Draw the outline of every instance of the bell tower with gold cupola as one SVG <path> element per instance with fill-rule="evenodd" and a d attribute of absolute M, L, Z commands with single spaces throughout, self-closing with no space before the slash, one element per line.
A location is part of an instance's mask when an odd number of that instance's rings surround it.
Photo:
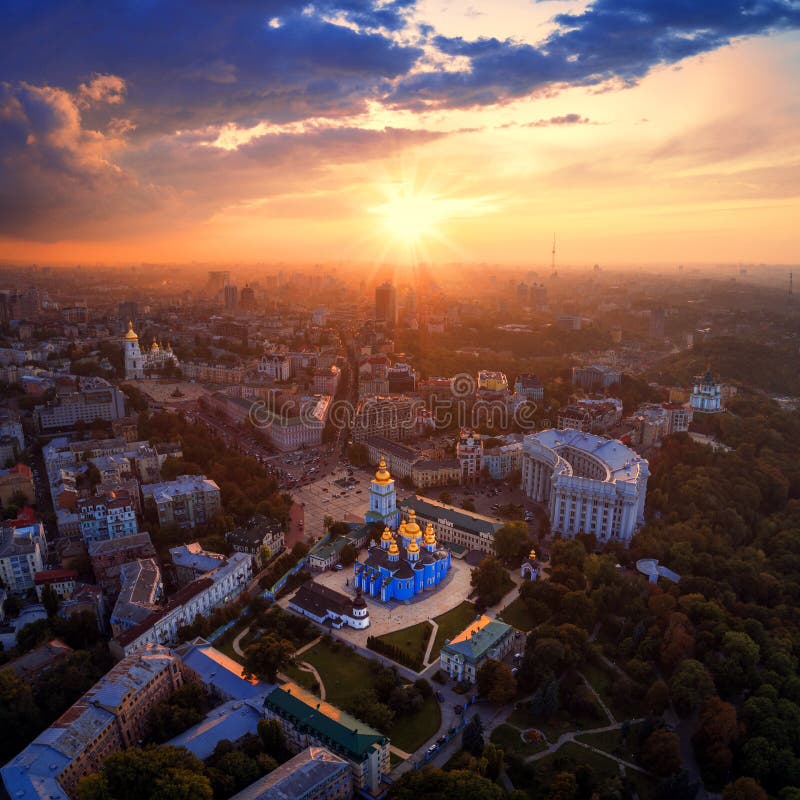
<path fill-rule="evenodd" d="M 128 321 L 128 329 L 124 338 L 125 372 L 125 378 L 129 380 L 140 380 L 145 378 L 144 365 L 139 343 L 138 336 L 133 329 L 132 321 Z"/>
<path fill-rule="evenodd" d="M 384 457 L 381 457 L 379 465 L 374 477 L 371 482 L 369 492 L 369 509 L 365 516 L 366 522 L 371 523 L 378 522 L 393 530 L 397 528 L 399 517 L 396 494 L 395 483 L 388 470 Z"/>

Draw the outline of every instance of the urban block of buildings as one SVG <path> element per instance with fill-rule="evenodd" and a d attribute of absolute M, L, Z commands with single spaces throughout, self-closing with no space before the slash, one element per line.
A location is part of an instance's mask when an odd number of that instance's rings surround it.
<path fill-rule="evenodd" d="M 357 590 L 355 598 L 351 598 L 312 580 L 304 583 L 299 587 L 289 604 L 290 609 L 321 624 L 329 622 L 332 628 L 339 629 L 345 625 L 355 629 L 364 629 L 370 626 L 369 612 L 360 590 Z"/>
<path fill-rule="evenodd" d="M 181 528 L 192 527 L 210 522 L 221 510 L 221 495 L 219 486 L 212 480 L 202 475 L 181 475 L 174 480 L 142 486 L 141 490 L 146 510 L 153 510 L 157 515 L 160 526 L 176 525 Z"/>

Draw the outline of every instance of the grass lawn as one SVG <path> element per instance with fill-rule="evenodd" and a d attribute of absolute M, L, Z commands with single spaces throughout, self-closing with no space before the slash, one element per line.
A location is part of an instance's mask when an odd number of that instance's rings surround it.
<path fill-rule="evenodd" d="M 537 769 L 543 780 L 549 783 L 555 774 L 562 771 L 573 772 L 579 765 L 584 764 L 591 767 L 596 777 L 601 780 L 620 775 L 617 763 L 599 754 L 593 752 L 573 742 L 567 742 L 551 755 L 543 758 L 537 762 Z"/>
<path fill-rule="evenodd" d="M 533 624 L 530 618 L 526 607 L 522 598 L 518 597 L 503 609 L 499 616 L 501 620 L 517 629 L 527 632 L 531 630 Z"/>
<path fill-rule="evenodd" d="M 433 626 L 426 620 L 413 626 L 379 636 L 380 641 L 394 645 L 406 654 L 416 665 L 415 669 L 420 669 L 423 665 L 423 660 Z"/>
<path fill-rule="evenodd" d="M 235 653 L 231 644 L 243 629 L 252 623 L 253 619 L 251 614 L 247 614 L 246 616 L 240 619 L 227 631 L 213 643 L 213 646 L 237 662 L 241 663 L 242 657 Z"/>
<path fill-rule="evenodd" d="M 314 676 L 309 672 L 301 670 L 295 665 L 290 665 L 283 670 L 284 673 L 299 685 L 309 690 L 312 690 L 315 683 L 316 682 Z"/>
<path fill-rule="evenodd" d="M 595 690 L 602 698 L 618 722 L 636 716 L 637 709 L 633 704 L 621 703 L 614 698 L 611 689 L 619 677 L 615 672 L 603 666 L 588 662 L 581 671 Z"/>
<path fill-rule="evenodd" d="M 634 763 L 638 763 L 636 754 L 630 746 L 624 741 L 620 729 L 594 734 L 584 734 L 576 737 L 576 740 L 583 742 L 604 751 L 623 759 Z M 635 728 L 638 726 L 631 726 L 630 740 L 635 742 L 636 738 Z"/>
<path fill-rule="evenodd" d="M 412 753 L 439 730 L 441 722 L 441 712 L 440 705 L 436 698 L 433 696 L 426 699 L 423 706 L 418 712 L 397 717 L 387 733 L 392 744 L 408 753 Z"/>
<path fill-rule="evenodd" d="M 508 719 L 508 723 L 522 730 L 528 728 L 536 728 L 542 731 L 551 743 L 555 742 L 561 734 L 569 731 L 589 729 L 602 727 L 608 724 L 607 720 L 600 707 L 596 706 L 598 714 L 596 717 L 591 715 L 579 716 L 572 715 L 562 710 L 558 712 L 550 719 L 546 721 L 532 715 L 527 708 L 515 709 Z"/>
<path fill-rule="evenodd" d="M 357 696 L 361 695 L 365 688 L 372 685 L 372 674 L 367 660 L 344 645 L 339 647 L 328 645 L 324 640 L 302 654 L 301 658 L 314 666 L 318 671 L 326 691 L 326 700 L 343 709 Z"/>
<path fill-rule="evenodd" d="M 521 737 L 520 730 L 508 724 L 502 724 L 493 730 L 490 739 L 491 742 L 501 747 L 507 753 L 515 753 L 521 756 L 526 756 L 531 755 L 547 748 L 543 741 L 537 742 L 524 742 Z"/>
<path fill-rule="evenodd" d="M 446 640 L 451 639 L 466 628 L 477 617 L 474 605 L 467 600 L 457 606 L 434 619 L 439 626 L 431 653 L 438 655 Z"/>
<path fill-rule="evenodd" d="M 367 659 L 343 645 L 337 648 L 322 641 L 303 654 L 302 659 L 312 664 L 318 671 L 326 690 L 326 700 L 343 710 L 372 684 L 373 677 Z M 402 750 L 412 752 L 437 732 L 441 721 L 441 713 L 438 701 L 433 697 L 426 699 L 423 706 L 418 712 L 397 717 L 387 733 L 392 743 Z"/>

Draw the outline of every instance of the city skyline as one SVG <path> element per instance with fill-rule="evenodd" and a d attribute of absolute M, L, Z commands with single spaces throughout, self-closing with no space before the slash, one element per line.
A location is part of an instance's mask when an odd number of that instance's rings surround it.
<path fill-rule="evenodd" d="M 58 3 L 9 11 L 1 60 L 0 259 L 22 262 L 304 262 L 345 260 L 549 264 L 553 233 L 557 234 L 558 264 L 789 262 L 796 258 L 798 127 L 797 87 L 800 13 L 794 3 L 774 0 L 747 8 L 736 2 L 684 4 L 678 8 L 648 0 L 519 2 L 512 0 L 457 9 L 440 0 L 300 4 L 274 0 L 190 11 L 177 3 L 111 8 Z"/>

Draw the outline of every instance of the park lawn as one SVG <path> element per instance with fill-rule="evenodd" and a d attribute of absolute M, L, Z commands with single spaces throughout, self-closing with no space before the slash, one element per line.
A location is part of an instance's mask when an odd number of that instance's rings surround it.
<path fill-rule="evenodd" d="M 620 728 L 615 730 L 592 734 L 583 734 L 576 737 L 577 741 L 583 742 L 606 752 L 633 763 L 638 763 L 637 753 L 624 741 Z M 632 725 L 628 740 L 635 740 L 636 736 L 636 729 L 639 725 Z"/>
<path fill-rule="evenodd" d="M 467 600 L 457 606 L 434 619 L 439 626 L 431 653 L 438 655 L 444 645 L 445 640 L 453 638 L 475 620 L 476 614 L 474 605 Z"/>
<path fill-rule="evenodd" d="M 314 666 L 319 673 L 326 692 L 326 700 L 335 706 L 343 709 L 372 685 L 373 679 L 368 660 L 345 645 L 330 644 L 323 640 L 303 654 L 301 658 Z M 433 696 L 426 699 L 421 709 L 415 713 L 396 717 L 387 733 L 392 743 L 402 750 L 412 752 L 438 731 L 442 719 L 438 701 Z"/>
<path fill-rule="evenodd" d="M 586 679 L 601 697 L 617 721 L 620 722 L 635 716 L 637 710 L 634 705 L 620 702 L 613 697 L 612 688 L 618 677 L 611 669 L 594 663 L 587 663 L 581 671 Z"/>
<path fill-rule="evenodd" d="M 295 665 L 289 665 L 282 670 L 284 674 L 285 674 L 295 682 L 310 691 L 313 690 L 316 681 L 312 673 L 300 669 Z"/>
<path fill-rule="evenodd" d="M 531 714 L 529 710 L 524 707 L 515 709 L 506 721 L 521 730 L 529 728 L 535 728 L 543 732 L 550 743 L 554 743 L 561 734 L 575 730 L 589 730 L 596 728 L 603 727 L 608 724 L 606 717 L 599 706 L 595 705 L 598 716 L 596 717 L 589 715 L 578 716 L 572 715 L 561 709 L 550 719 L 546 721 Z"/>
<path fill-rule="evenodd" d="M 381 641 L 396 646 L 409 657 L 415 665 L 417 670 L 421 669 L 426 649 L 433 627 L 429 621 L 423 621 L 415 625 L 376 637 Z"/>
<path fill-rule="evenodd" d="M 342 709 L 373 683 L 368 660 L 344 645 L 329 644 L 323 640 L 302 655 L 301 659 L 310 663 L 317 669 L 326 691 L 326 700 Z"/>
<path fill-rule="evenodd" d="M 591 767 L 596 777 L 601 780 L 620 775 L 617 763 L 574 742 L 567 742 L 554 753 L 541 759 L 537 762 L 537 770 L 541 776 L 543 782 L 550 783 L 556 773 L 564 771 L 574 773 L 578 766 L 585 765 Z"/>
<path fill-rule="evenodd" d="M 493 730 L 489 740 L 493 743 L 497 745 L 507 753 L 514 753 L 523 756 L 531 755 L 546 749 L 547 744 L 543 741 L 535 742 L 523 742 L 521 735 L 521 731 L 509 724 L 504 723 Z"/>
<path fill-rule="evenodd" d="M 507 606 L 502 610 L 498 616 L 499 619 L 517 629 L 527 633 L 534 627 L 524 602 L 521 597 L 517 597 Z"/>
<path fill-rule="evenodd" d="M 440 705 L 435 696 L 426 698 L 421 709 L 414 713 L 396 717 L 389 729 L 387 735 L 393 745 L 408 753 L 413 753 L 438 731 L 441 723 L 441 712 Z"/>

